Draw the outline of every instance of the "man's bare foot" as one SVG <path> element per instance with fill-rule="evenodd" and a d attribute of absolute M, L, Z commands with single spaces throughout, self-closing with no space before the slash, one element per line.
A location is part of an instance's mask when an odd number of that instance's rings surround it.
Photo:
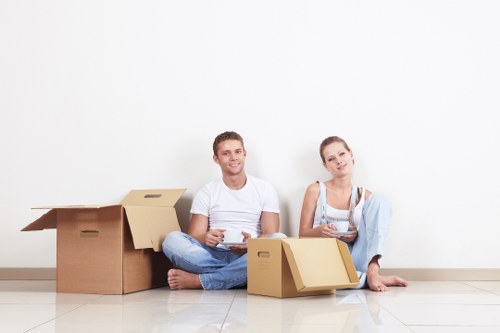
<path fill-rule="evenodd" d="M 170 289 L 176 290 L 185 289 L 201 289 L 202 287 L 201 283 L 197 274 L 191 273 L 178 269 L 170 269 L 167 274 L 167 279 Z"/>

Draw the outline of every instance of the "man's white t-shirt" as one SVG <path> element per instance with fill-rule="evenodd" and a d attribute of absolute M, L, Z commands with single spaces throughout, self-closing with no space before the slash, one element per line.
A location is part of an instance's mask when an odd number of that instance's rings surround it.
<path fill-rule="evenodd" d="M 208 217 L 209 224 L 208 229 L 231 229 L 244 231 L 251 234 L 253 238 L 261 236 L 262 232 L 260 220 L 262 212 L 266 212 L 279 213 L 279 202 L 277 193 L 270 183 L 249 175 L 247 175 L 247 181 L 243 188 L 236 190 L 231 189 L 225 185 L 221 177 L 205 185 L 196 195 L 193 201 L 191 210 L 191 214 L 200 214 Z"/>

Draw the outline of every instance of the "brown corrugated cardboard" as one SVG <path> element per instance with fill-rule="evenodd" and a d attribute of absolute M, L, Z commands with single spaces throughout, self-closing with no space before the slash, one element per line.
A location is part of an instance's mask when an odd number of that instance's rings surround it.
<path fill-rule="evenodd" d="M 186 189 L 177 189 L 173 190 L 132 190 L 119 205 L 47 206 L 39 209 L 49 209 L 48 212 L 22 230 L 27 231 L 57 228 L 57 251 L 56 288 L 58 292 L 77 293 L 122 294 L 166 285 L 166 272 L 172 266 L 161 251 L 161 245 L 167 233 L 180 229 L 174 205 Z"/>
<path fill-rule="evenodd" d="M 248 240 L 248 293 L 278 297 L 282 298 L 287 297 L 306 296 L 335 293 L 335 289 L 355 287 L 360 283 L 347 246 L 344 242 L 335 239 L 321 238 L 295 238 L 277 239 L 253 238 Z"/>

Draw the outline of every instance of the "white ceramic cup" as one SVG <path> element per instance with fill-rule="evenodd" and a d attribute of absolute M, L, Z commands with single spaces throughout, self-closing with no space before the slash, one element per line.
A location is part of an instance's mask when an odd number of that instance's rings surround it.
<path fill-rule="evenodd" d="M 347 232 L 349 227 L 349 221 L 345 220 L 340 221 L 336 220 L 332 222 L 335 228 L 336 228 L 338 232 Z"/>
<path fill-rule="evenodd" d="M 242 242 L 243 238 L 242 232 L 238 230 L 233 230 L 229 229 L 224 231 L 224 242 L 233 243 Z"/>

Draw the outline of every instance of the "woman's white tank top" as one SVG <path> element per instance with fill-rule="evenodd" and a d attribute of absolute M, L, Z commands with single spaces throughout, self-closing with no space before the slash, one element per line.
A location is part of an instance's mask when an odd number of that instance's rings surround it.
<path fill-rule="evenodd" d="M 318 226 L 322 224 L 326 224 L 326 217 L 330 218 L 344 220 L 349 220 L 350 210 L 345 210 L 337 209 L 328 205 L 326 202 L 326 193 L 327 189 L 325 184 L 319 181 L 320 189 L 320 194 L 317 203 L 314 217 L 314 221 L 313 228 Z M 362 216 L 362 211 L 365 201 L 365 188 L 362 188 L 361 197 L 357 205 L 353 206 L 357 198 L 358 188 L 353 185 L 353 192 L 354 196 L 351 198 L 354 203 L 353 204 L 352 222 L 358 229 L 361 222 Z"/>

